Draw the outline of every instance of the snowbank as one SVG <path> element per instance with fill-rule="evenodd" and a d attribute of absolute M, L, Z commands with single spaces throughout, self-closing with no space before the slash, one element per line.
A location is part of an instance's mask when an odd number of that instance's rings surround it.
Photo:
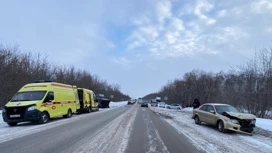
<path fill-rule="evenodd" d="M 268 131 L 272 131 L 272 120 L 270 119 L 257 118 L 256 121 L 256 125 L 257 127 Z"/>
<path fill-rule="evenodd" d="M 110 102 L 109 104 L 110 108 L 120 107 L 123 106 L 127 105 L 127 101 L 123 101 L 119 102 Z"/>
<path fill-rule="evenodd" d="M 193 107 L 187 107 L 182 109 L 183 111 L 192 112 L 193 111 Z"/>

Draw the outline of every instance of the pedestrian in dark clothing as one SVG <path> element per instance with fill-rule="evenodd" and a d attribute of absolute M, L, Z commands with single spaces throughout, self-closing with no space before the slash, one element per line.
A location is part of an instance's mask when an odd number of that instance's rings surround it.
<path fill-rule="evenodd" d="M 196 98 L 193 103 L 193 108 L 195 109 L 199 107 L 200 105 L 200 103 L 198 99 Z"/>

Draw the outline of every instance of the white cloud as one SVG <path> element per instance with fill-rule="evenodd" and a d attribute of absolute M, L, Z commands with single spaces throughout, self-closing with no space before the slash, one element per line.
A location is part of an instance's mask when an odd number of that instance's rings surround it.
<path fill-rule="evenodd" d="M 224 8 L 222 11 L 221 9 L 218 13 L 218 17 L 225 17 L 227 13 L 227 12 Z"/>
<path fill-rule="evenodd" d="M 272 33 L 272 28 L 270 27 L 268 27 L 264 30 L 267 32 Z"/>
<path fill-rule="evenodd" d="M 141 26 L 142 25 L 150 24 L 151 22 L 149 18 L 145 15 L 142 15 L 142 16 L 138 18 L 132 19 L 132 23 L 135 25 Z"/>
<path fill-rule="evenodd" d="M 156 5 L 157 13 L 158 21 L 161 23 L 163 23 L 165 19 L 170 18 L 172 16 L 171 7 L 172 9 L 171 2 L 168 0 L 163 0 L 159 1 Z"/>
<path fill-rule="evenodd" d="M 205 0 L 198 0 L 198 3 L 197 1 L 196 6 L 194 10 L 195 15 L 196 15 L 201 19 L 205 21 L 206 21 L 206 23 L 210 25 L 210 24 L 214 24 L 216 21 L 215 19 L 211 18 L 204 14 L 208 12 L 209 12 L 214 8 L 213 4 L 212 4 Z"/>
<path fill-rule="evenodd" d="M 256 0 L 251 3 L 251 7 L 254 12 L 259 14 L 266 13 L 272 13 L 272 1 L 270 0 Z"/>

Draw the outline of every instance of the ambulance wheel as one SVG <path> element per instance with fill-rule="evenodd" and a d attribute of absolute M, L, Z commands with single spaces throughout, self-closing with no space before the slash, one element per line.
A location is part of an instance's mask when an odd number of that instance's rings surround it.
<path fill-rule="evenodd" d="M 19 123 L 15 122 L 8 122 L 6 123 L 10 126 L 15 126 Z"/>
<path fill-rule="evenodd" d="M 91 113 L 92 109 L 91 111 L 91 107 L 88 107 L 87 109 L 87 113 Z"/>
<path fill-rule="evenodd" d="M 65 118 L 71 118 L 72 117 L 72 113 L 71 109 L 69 109 L 66 115 L 62 116 Z"/>
<path fill-rule="evenodd" d="M 49 117 L 47 113 L 48 112 L 42 112 L 40 118 L 38 122 L 41 124 L 47 123 L 49 119 Z"/>

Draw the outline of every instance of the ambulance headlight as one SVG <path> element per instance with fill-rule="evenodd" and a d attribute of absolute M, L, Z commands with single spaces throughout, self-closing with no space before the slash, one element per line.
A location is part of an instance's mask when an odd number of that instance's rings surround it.
<path fill-rule="evenodd" d="M 2 113 L 5 113 L 6 111 L 4 107 L 2 110 Z"/>
<path fill-rule="evenodd" d="M 36 109 L 36 105 L 28 107 L 27 111 L 31 111 Z"/>

